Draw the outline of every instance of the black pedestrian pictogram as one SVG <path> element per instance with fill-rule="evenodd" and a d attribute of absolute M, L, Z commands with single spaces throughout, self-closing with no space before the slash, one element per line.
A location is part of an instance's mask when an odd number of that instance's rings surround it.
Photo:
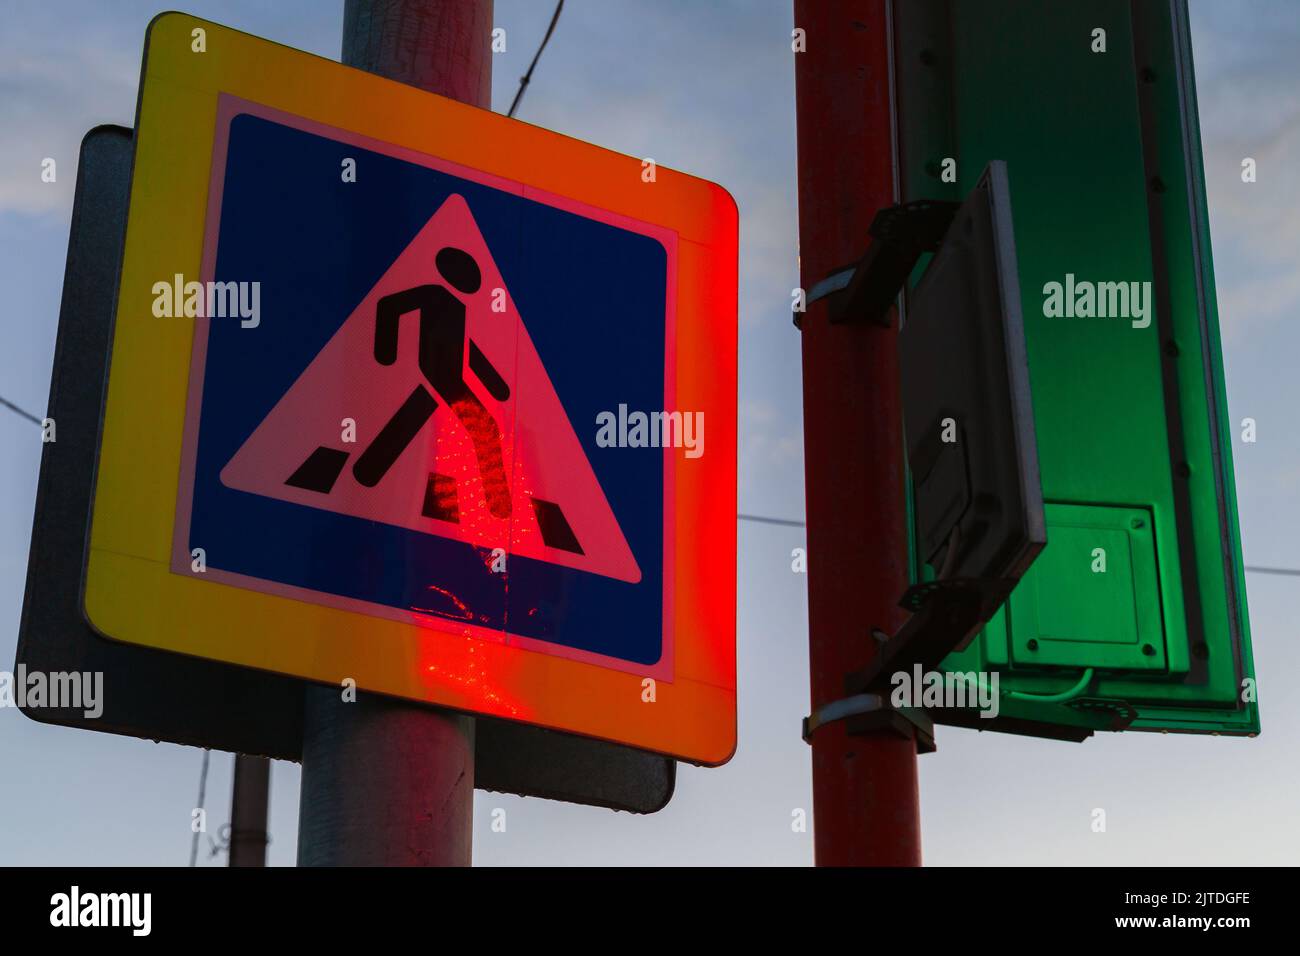
<path fill-rule="evenodd" d="M 353 463 L 353 477 L 366 488 L 377 485 L 434 414 L 440 397 L 460 421 L 473 443 L 488 509 L 495 518 L 511 517 L 511 495 L 505 469 L 500 426 L 464 378 L 465 363 L 492 397 L 504 403 L 510 396 L 510 387 L 479 347 L 467 336 L 465 304 L 443 285 L 424 284 L 382 297 L 377 304 L 373 356 L 380 365 L 393 366 L 397 359 L 402 317 L 418 312 L 418 367 L 434 393 L 420 383 Z M 349 452 L 320 445 L 286 481 L 287 485 L 329 494 L 349 457 Z M 473 294 L 481 288 L 481 271 L 471 255 L 451 246 L 439 250 L 434 262 L 443 279 L 460 293 Z M 584 552 L 558 504 L 533 498 L 534 513 L 546 545 L 580 555 Z M 454 477 L 429 473 L 421 512 L 426 517 L 456 523 L 460 512 Z"/>
<path fill-rule="evenodd" d="M 463 196 L 449 196 L 307 365 L 222 470 L 221 482 L 233 489 L 484 548 L 504 547 L 514 556 L 636 583 L 641 573 L 581 439 Z M 358 445 L 341 441 L 338 428 L 355 428 Z"/>
<path fill-rule="evenodd" d="M 373 356 L 380 365 L 392 366 L 397 360 L 401 321 L 405 315 L 418 312 L 418 365 L 434 394 L 419 384 L 353 464 L 353 476 L 362 486 L 375 487 L 439 407 L 435 394 L 456 414 L 474 445 L 489 511 L 498 519 L 511 516 L 511 500 L 502 451 L 502 435 L 498 423 L 462 376 L 468 347 L 469 368 L 498 402 L 509 398 L 509 386 L 476 344 L 467 338 L 465 305 L 443 285 L 425 284 L 382 297 L 377 304 Z M 329 494 L 349 456 L 347 452 L 321 445 L 287 480 L 285 484 Z M 438 271 L 451 286 L 466 295 L 479 291 L 482 275 L 471 254 L 453 247 L 443 247 L 434 258 Z M 454 480 L 430 473 L 423 512 L 426 516 L 455 522 L 458 518 Z"/>

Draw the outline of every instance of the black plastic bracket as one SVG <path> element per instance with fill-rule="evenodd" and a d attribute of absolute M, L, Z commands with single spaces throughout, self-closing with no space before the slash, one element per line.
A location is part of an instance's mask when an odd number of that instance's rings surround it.
<path fill-rule="evenodd" d="M 891 674 L 900 670 L 910 670 L 919 664 L 923 671 L 935 670 L 952 650 L 964 648 L 1000 601 L 990 598 L 987 581 L 954 579 L 914 585 L 906 591 L 899 604 L 914 611 L 899 630 L 881 645 L 875 658 L 866 668 L 846 676 L 845 689 L 848 694 L 887 693 Z"/>
<path fill-rule="evenodd" d="M 811 745 L 813 735 L 818 728 L 832 722 L 843 721 L 848 735 L 856 736 L 880 730 L 888 730 L 906 739 L 914 740 L 919 754 L 936 752 L 932 719 L 925 711 L 913 708 L 894 708 L 886 697 L 876 693 L 864 693 L 850 696 L 824 705 L 802 721 L 802 738 Z"/>
<path fill-rule="evenodd" d="M 921 254 L 937 251 L 960 205 L 956 202 L 937 200 L 918 200 L 883 208 L 875 216 L 869 229 L 873 240 L 866 253 L 856 264 L 837 270 L 814 286 L 807 298 L 807 304 L 832 295 L 829 319 L 832 324 L 866 321 L 888 327 L 888 310 L 904 287 Z M 800 312 L 794 314 L 794 325 L 801 327 Z"/>

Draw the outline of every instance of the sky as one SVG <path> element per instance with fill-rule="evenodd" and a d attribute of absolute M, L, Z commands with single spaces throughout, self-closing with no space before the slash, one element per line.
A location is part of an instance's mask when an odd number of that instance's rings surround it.
<path fill-rule="evenodd" d="M 790 4 L 781 0 L 674 2 L 570 0 L 517 115 L 530 122 L 722 183 L 740 208 L 740 511 L 801 520 L 803 498 L 799 342 L 789 318 L 790 290 L 798 284 L 795 126 Z M 1294 579 L 1252 575 L 1247 583 L 1265 733 L 1255 740 L 1140 734 L 1099 735 L 1081 745 L 939 728 L 937 753 L 920 758 L 924 855 L 929 864 L 1293 863 L 1300 848 L 1293 807 L 1300 792 L 1300 705 L 1279 676 L 1300 665 L 1293 624 Z M 1192 24 L 1230 416 L 1258 420 L 1258 442 L 1233 444 L 1246 563 L 1300 568 L 1300 442 L 1292 409 L 1299 407 L 1300 275 L 1293 262 L 1300 240 L 1300 65 L 1294 56 L 1300 23 L 1287 1 L 1192 2 Z M 806 578 L 791 571 L 791 550 L 805 545 L 801 528 L 743 523 L 738 526 L 739 750 L 720 770 L 681 766 L 675 797 L 664 812 L 643 816 L 480 792 L 476 796 L 476 864 L 810 864 L 811 834 L 791 828 L 792 813 L 811 809 L 809 754 L 798 727 L 808 708 Z M 6 0 L 0 46 L 0 179 L 0 395 L 40 415 L 48 393 L 78 144 L 86 129 L 103 122 L 132 126 L 144 27 L 160 7 L 134 0 Z M 202 751 L 39 724 L 0 708 L 0 749 L 7 785 L 0 789 L 0 864 L 185 864 Z M 0 669 L 13 662 L 41 445 L 36 426 L 0 408 Z M 184 10 L 315 54 L 338 57 L 342 0 L 195 0 Z M 507 50 L 494 56 L 493 106 L 506 108 L 552 12 L 544 0 L 496 0 L 495 24 L 507 30 Z M 270 864 L 294 864 L 299 768 L 278 761 L 272 771 Z M 228 820 L 231 756 L 213 753 L 206 802 L 214 822 Z M 59 162 L 57 183 L 40 183 L 40 161 L 49 155 Z M 1246 186 L 1238 174 L 1245 155 L 1258 160 L 1258 182 Z M 1107 833 L 1092 832 L 1091 810 L 1107 809 Z M 496 808 L 507 811 L 504 834 L 489 826 Z M 199 865 L 224 864 L 205 844 Z"/>

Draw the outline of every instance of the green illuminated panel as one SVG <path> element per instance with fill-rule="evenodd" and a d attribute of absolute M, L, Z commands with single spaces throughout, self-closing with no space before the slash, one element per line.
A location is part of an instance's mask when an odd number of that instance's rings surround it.
<path fill-rule="evenodd" d="M 1161 671 L 1165 669 L 1164 630 L 1159 605 L 1148 597 L 1159 593 L 1151 517 L 1145 509 L 1046 504 L 1052 548 L 1045 549 L 1015 591 L 1001 624 L 1015 668 L 1096 667 L 1128 671 Z"/>
<path fill-rule="evenodd" d="M 900 153 L 904 199 L 964 197 L 989 160 L 1008 163 L 1042 487 L 1047 507 L 1048 545 L 1005 606 L 970 646 L 944 663 L 952 670 L 997 669 L 1009 716 L 1047 724 L 1248 733 L 1259 730 L 1256 704 L 1241 702 L 1242 679 L 1253 676 L 1246 613 L 1186 14 L 1181 2 L 1101 0 L 1087 4 L 1048 4 L 1027 0 L 951 3 L 895 3 Z M 1045 703 L 1023 696 L 1059 693 L 1075 684 L 1088 667 L 1095 679 L 1074 701 Z M 944 183 L 939 174 L 946 156 L 957 159 L 957 182 Z M 1105 30 L 1105 52 L 1095 52 L 1097 29 Z M 1104 571 L 1094 570 L 1096 552 L 1104 553 Z"/>

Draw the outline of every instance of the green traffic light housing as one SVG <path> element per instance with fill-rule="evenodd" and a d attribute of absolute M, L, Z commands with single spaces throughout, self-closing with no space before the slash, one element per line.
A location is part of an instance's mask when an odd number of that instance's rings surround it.
<path fill-rule="evenodd" d="M 967 709 L 933 709 L 935 722 L 1079 740 L 1098 730 L 1155 730 L 1254 735 L 1260 727 L 1251 654 L 1187 15 L 1182 0 L 1113 0 L 1085 5 L 996 0 L 975 5 L 921 0 L 894 4 L 899 163 L 903 200 L 962 200 L 993 160 L 1005 162 L 1012 208 L 1032 409 L 1046 525 L 1046 546 L 978 636 L 939 665 L 946 672 L 997 675 L 1001 695 L 996 718 Z M 934 531 L 916 522 L 913 535 L 914 582 L 935 577 L 941 557 L 926 553 Z"/>

